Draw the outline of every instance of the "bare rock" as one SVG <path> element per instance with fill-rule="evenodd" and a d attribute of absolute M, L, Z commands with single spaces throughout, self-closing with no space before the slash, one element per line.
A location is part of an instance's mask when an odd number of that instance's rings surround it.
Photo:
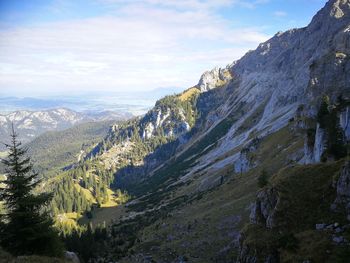
<path fill-rule="evenodd" d="M 274 216 L 275 212 L 275 207 L 277 206 L 278 200 L 279 200 L 277 191 L 273 188 L 269 188 L 271 189 L 265 189 L 261 191 L 258 193 L 256 201 L 252 208 L 250 215 L 250 219 L 251 223 L 260 224 L 264 225 L 268 228 L 273 228 L 275 224 Z"/>
<path fill-rule="evenodd" d="M 206 71 L 201 77 L 197 86 L 198 86 L 202 93 L 203 92 L 204 92 L 220 86 L 223 86 L 225 84 L 232 78 L 230 73 L 228 69 L 227 68 L 223 69 L 217 67 L 209 71 Z"/>
<path fill-rule="evenodd" d="M 336 188 L 337 194 L 336 199 L 332 205 L 332 207 L 336 209 L 340 206 L 346 207 L 345 208 L 347 214 L 347 218 L 349 221 L 350 217 L 350 162 L 347 162 L 343 168 L 341 172 L 341 174 L 336 184 Z"/>
<path fill-rule="evenodd" d="M 74 263 L 80 263 L 79 257 L 78 257 L 76 253 L 68 251 L 65 251 L 64 255 L 65 259 L 66 259 Z"/>

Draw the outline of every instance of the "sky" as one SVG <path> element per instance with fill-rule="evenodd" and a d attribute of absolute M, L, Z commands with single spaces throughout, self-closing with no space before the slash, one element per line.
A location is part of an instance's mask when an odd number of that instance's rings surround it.
<path fill-rule="evenodd" d="M 248 51 L 255 48 L 278 32 L 293 28 L 306 26 L 317 11 L 325 5 L 327 0 L 97 0 L 0 0 L 0 96 L 63 96 L 93 94 L 133 93 L 172 88 L 185 89 L 195 85 L 203 72 L 216 66 L 223 67 L 238 59 Z"/>

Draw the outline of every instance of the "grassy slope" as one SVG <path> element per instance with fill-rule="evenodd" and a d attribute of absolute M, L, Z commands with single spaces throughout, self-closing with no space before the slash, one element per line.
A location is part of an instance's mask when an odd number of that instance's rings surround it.
<path fill-rule="evenodd" d="M 186 90 L 178 96 L 181 101 L 186 101 L 190 99 L 192 99 L 190 98 L 197 95 L 201 92 L 200 91 L 198 88 L 194 87 L 190 88 Z"/>
<path fill-rule="evenodd" d="M 161 204 L 165 206 L 157 212 L 150 212 L 143 214 L 123 225 L 129 226 L 140 241 L 131 249 L 146 254 L 151 254 L 155 261 L 170 261 L 175 259 L 180 255 L 184 256 L 192 262 L 212 262 L 216 260 L 230 261 L 236 258 L 237 245 L 234 241 L 239 232 L 248 221 L 250 203 L 254 201 L 257 188 L 257 176 L 264 167 L 269 167 L 268 171 L 270 175 L 274 173 L 291 162 L 287 160 L 303 147 L 303 138 L 300 131 L 295 129 L 293 122 L 289 126 L 263 139 L 260 143 L 257 150 L 252 154 L 254 160 L 260 165 L 243 175 L 234 173 L 232 163 L 215 174 L 195 174 L 189 182 L 171 188 L 161 187 L 156 193 L 140 198 L 138 203 L 124 207 L 119 207 L 114 211 L 101 209 L 96 215 L 96 220 L 100 220 L 107 214 L 116 214 L 115 223 L 120 223 L 120 217 L 124 215 L 130 215 L 136 212 L 143 213 L 147 208 L 151 209 Z M 186 160 L 191 152 L 196 153 L 199 147 L 201 149 L 206 146 L 199 143 L 189 150 L 175 162 L 161 172 L 173 181 L 182 170 L 188 169 L 192 164 L 185 162 L 187 169 L 181 160 Z M 225 184 L 204 193 L 195 192 L 202 179 L 209 176 L 212 178 L 221 174 L 225 174 Z M 161 178 L 161 185 L 166 186 L 169 182 L 165 178 L 157 177 L 152 180 L 157 181 Z M 220 132 L 213 131 L 212 135 L 214 142 Z M 132 258 L 126 257 L 123 262 L 133 262 Z M 206 138 L 205 142 L 209 143 L 213 140 Z"/>
<path fill-rule="evenodd" d="M 80 219 L 79 220 L 79 224 L 86 225 L 90 223 L 94 226 L 99 225 L 103 225 L 105 222 L 107 225 L 112 223 L 113 221 L 117 221 L 121 219 L 121 217 L 125 216 L 126 215 L 125 211 L 125 207 L 121 205 L 116 205 L 118 206 L 95 208 L 92 212 L 92 217 L 93 218 L 89 219 L 85 216 Z"/>
<path fill-rule="evenodd" d="M 209 192 L 199 196 L 200 200 L 195 200 L 176 210 L 169 219 L 161 220 L 143 231 L 142 239 L 147 240 L 146 245 L 147 251 L 147 242 L 153 242 L 158 239 L 160 246 L 160 258 L 163 258 L 169 250 L 175 250 L 177 255 L 185 255 L 192 262 L 211 262 L 214 260 L 231 260 L 235 259 L 237 250 L 232 243 L 234 234 L 239 232 L 248 220 L 249 208 L 250 204 L 255 198 L 255 193 L 257 189 L 257 176 L 264 167 L 267 167 L 270 174 L 276 173 L 280 168 L 285 166 L 288 158 L 302 147 L 302 138 L 291 124 L 277 132 L 263 139 L 254 155 L 254 160 L 259 163 L 258 168 L 254 169 L 243 175 L 234 174 L 231 166 L 226 167 L 217 174 L 226 174 L 228 179 L 227 183 Z M 183 186 L 175 193 L 175 196 L 193 193 L 201 181 L 201 176 L 197 179 L 194 179 L 190 184 Z M 177 228 L 185 227 L 190 224 L 195 225 L 195 229 L 178 233 Z M 169 241 L 169 235 L 175 236 L 175 240 Z M 240 218 L 239 222 L 235 222 L 235 217 Z M 167 227 L 158 227 L 165 223 Z M 139 246 L 142 250 L 143 243 Z M 226 254 L 225 249 L 228 250 Z"/>
<path fill-rule="evenodd" d="M 347 224 L 346 219 L 344 214 L 331 212 L 330 207 L 336 196 L 335 188 L 332 185 L 333 181 L 339 174 L 344 161 L 339 161 L 330 163 L 304 166 L 297 165 L 282 170 L 271 179 L 270 186 L 278 191 L 280 200 L 276 209 L 276 227 L 270 230 L 258 225 L 248 225 L 244 232 L 245 239 L 244 243 L 249 247 L 253 248 L 261 258 L 267 255 L 271 249 L 278 249 L 281 256 L 281 262 L 301 262 L 307 259 L 313 262 L 346 262 L 350 255 L 350 251 L 349 247 L 336 246 L 331 242 L 332 238 L 332 231 L 317 231 L 314 225 L 323 223 L 332 224 L 336 222 L 342 225 Z M 293 243 L 293 249 L 288 242 L 286 247 L 282 245 L 281 238 L 284 236 L 293 236 L 297 239 Z M 340 235 L 350 238 L 350 231 L 348 230 Z"/>

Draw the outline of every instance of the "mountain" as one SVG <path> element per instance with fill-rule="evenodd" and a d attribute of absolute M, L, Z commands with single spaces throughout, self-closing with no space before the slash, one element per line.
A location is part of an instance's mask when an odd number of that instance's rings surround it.
<path fill-rule="evenodd" d="M 224 69 L 217 69 L 204 73 L 198 84 L 187 92 L 194 90 L 198 97 L 190 103 L 199 116 L 190 133 L 190 139 L 184 140 L 180 133 L 174 133 L 180 145 L 171 157 L 178 159 L 200 143 L 211 148 L 199 147 L 206 152 L 197 153 L 193 161 L 190 171 L 185 177 L 195 174 L 200 170 L 202 174 L 209 172 L 214 173 L 229 165 L 235 167 L 235 172 L 244 172 L 257 165 L 247 160 L 246 153 L 241 150 L 251 145 L 255 140 L 263 138 L 288 126 L 293 119 L 301 121 L 307 118 L 315 118 L 322 96 L 327 94 L 333 103 L 339 95 L 348 96 L 350 83 L 347 77 L 349 66 L 348 54 L 349 32 L 348 1 L 330 1 L 313 19 L 308 27 L 276 34 L 273 38 L 262 44 L 254 51 L 248 52 L 243 58 Z M 155 108 L 137 123 L 139 134 L 144 142 L 156 136 L 155 131 L 158 127 L 168 131 L 167 124 L 172 122 L 177 123 L 178 119 L 159 111 L 157 103 Z M 116 137 L 125 133 L 128 128 L 117 127 L 109 137 Z M 297 161 L 308 162 L 317 161 L 317 157 L 309 161 L 305 158 Z M 174 134 L 165 132 L 165 137 L 169 138 Z M 181 94 L 177 101 L 181 101 Z M 346 134 L 349 129 L 346 125 Z M 220 135 L 216 138 L 218 131 Z"/>
<path fill-rule="evenodd" d="M 350 82 L 348 78 L 350 67 L 349 57 L 350 51 L 350 1 L 331 0 L 313 19 L 307 27 L 278 33 L 272 38 L 230 65 L 223 69 L 216 68 L 203 74 L 198 84 L 180 94 L 169 96 L 157 102 L 154 108 L 144 116 L 113 127 L 108 135 L 90 154 L 90 158 L 115 171 L 114 187 L 126 190 L 137 198 L 127 204 L 119 218 L 114 219 L 109 246 L 102 256 L 108 258 L 122 257 L 121 262 L 155 261 L 160 262 L 275 262 L 293 260 L 323 262 L 342 262 L 348 255 L 347 239 L 349 234 L 347 216 L 344 209 L 349 199 L 346 180 L 347 176 L 344 148 L 349 138 L 349 104 Z M 321 111 L 324 100 L 327 104 L 325 113 Z M 257 178 L 264 183 L 258 187 Z"/>
<path fill-rule="evenodd" d="M 17 111 L 9 113 L 5 115 L 0 115 L 0 136 L 4 141 L 8 141 L 11 128 L 11 123 L 13 123 L 15 129 L 19 134 L 19 139 L 24 143 L 26 143 L 43 133 L 47 131 L 57 131 L 69 128 L 76 124 L 102 120 L 124 120 L 130 117 L 132 114 L 110 112 L 106 111 L 100 112 L 94 112 L 80 113 L 64 108 L 57 108 L 57 109 L 38 111 Z M 5 150 L 3 144 L 0 149 Z"/>
<path fill-rule="evenodd" d="M 80 253 L 85 259 L 126 262 L 345 262 L 349 259 L 350 221 L 349 167 L 350 112 L 350 0 L 331 0 L 316 15 L 307 27 L 279 33 L 225 68 L 216 68 L 203 74 L 197 84 L 181 93 L 164 97 L 146 114 L 112 126 L 105 138 L 95 145 L 79 164 L 56 178 L 57 191 L 53 206 L 61 217 L 63 212 L 84 214 L 86 207 L 92 205 L 81 222 L 109 224 L 108 233 L 95 249 L 91 241 L 89 249 L 82 249 L 79 243 L 69 242 L 69 249 Z M 128 203 L 119 202 L 117 207 L 105 206 L 110 198 L 108 186 L 121 193 L 126 192 L 133 198 Z"/>

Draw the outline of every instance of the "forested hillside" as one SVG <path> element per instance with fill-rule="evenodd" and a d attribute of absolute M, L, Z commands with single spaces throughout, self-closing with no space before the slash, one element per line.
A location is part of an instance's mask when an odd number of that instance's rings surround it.
<path fill-rule="evenodd" d="M 83 160 L 85 156 L 91 149 L 96 144 L 107 134 L 111 125 L 116 121 L 104 121 L 100 122 L 92 122 L 80 124 L 63 131 L 45 133 L 32 141 L 25 146 L 28 148 L 33 161 L 36 165 L 36 169 L 46 176 L 49 172 L 51 173 L 57 169 L 54 168 L 60 169 Z"/>

